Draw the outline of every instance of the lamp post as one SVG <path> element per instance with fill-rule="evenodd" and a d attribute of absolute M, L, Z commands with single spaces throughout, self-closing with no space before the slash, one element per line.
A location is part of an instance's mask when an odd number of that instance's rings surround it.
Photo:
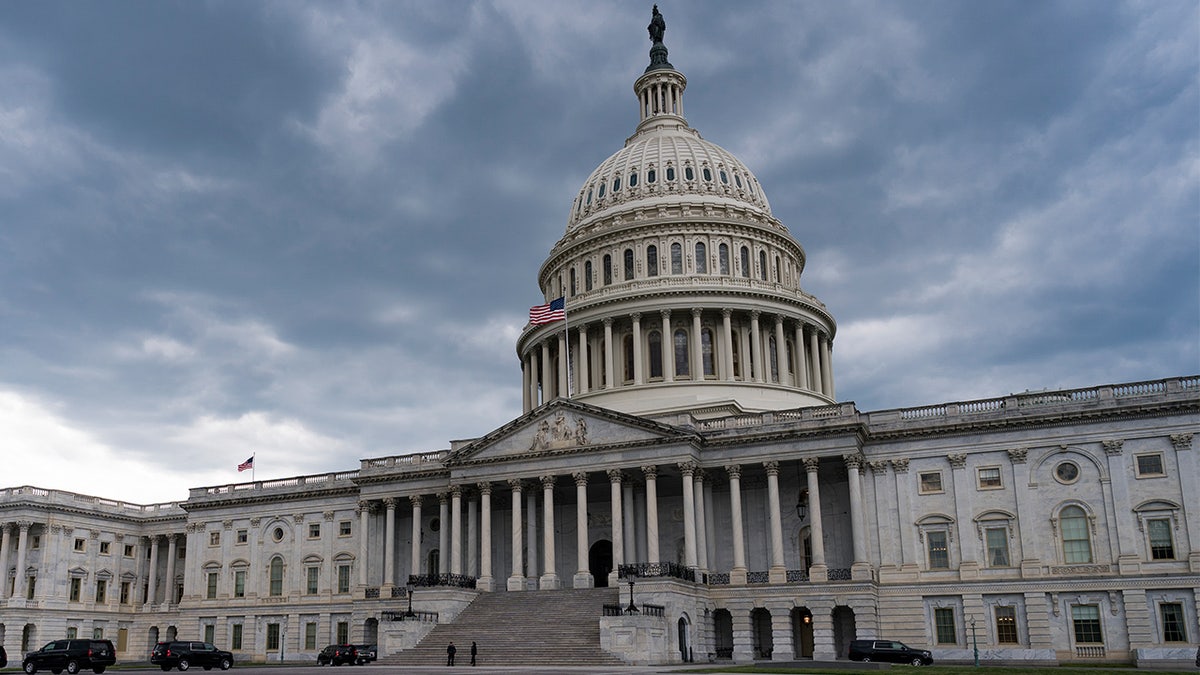
<path fill-rule="evenodd" d="M 976 620 L 973 616 L 970 621 L 973 648 L 974 666 L 979 667 L 979 654 L 976 630 Z"/>
<path fill-rule="evenodd" d="M 414 586 L 410 583 L 406 585 L 406 590 L 408 597 L 408 608 L 405 614 L 405 618 L 414 618 L 415 616 L 412 605 Z"/>
<path fill-rule="evenodd" d="M 628 581 L 630 590 L 630 601 L 629 605 L 626 609 L 626 614 L 638 614 L 639 612 L 634 601 L 634 577 L 630 576 Z"/>

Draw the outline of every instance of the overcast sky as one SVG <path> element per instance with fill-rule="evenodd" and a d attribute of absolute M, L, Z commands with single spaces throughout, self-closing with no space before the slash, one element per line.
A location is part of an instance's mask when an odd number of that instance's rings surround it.
<path fill-rule="evenodd" d="M 450 440 L 481 435 L 521 414 L 520 370 L 513 346 L 531 305 L 541 302 L 536 270 L 560 235 L 581 182 L 634 131 L 638 115 L 631 85 L 648 62 L 650 2 L 95 2 L 16 1 L 0 3 L 0 486 L 35 485 L 140 502 L 183 500 L 188 488 L 249 480 L 234 467 L 254 453 L 258 480 L 358 468 L 358 459 L 448 448 Z M 701 135 L 736 154 L 755 172 L 778 217 L 808 252 L 803 287 L 825 302 L 838 321 L 834 361 L 838 397 L 872 410 L 1200 373 L 1200 2 L 730 2 L 663 0 L 671 63 L 688 77 L 685 111 Z"/>

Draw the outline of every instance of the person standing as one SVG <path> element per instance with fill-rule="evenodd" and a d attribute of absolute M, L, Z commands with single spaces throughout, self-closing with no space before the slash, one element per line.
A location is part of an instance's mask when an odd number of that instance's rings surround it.
<path fill-rule="evenodd" d="M 476 666 L 477 646 L 476 642 L 474 640 L 471 645 L 470 654 L 471 658 L 470 665 L 472 666 Z"/>
<path fill-rule="evenodd" d="M 451 640 L 446 650 L 447 656 L 447 666 L 454 666 L 455 655 L 456 653 L 456 648 Z"/>

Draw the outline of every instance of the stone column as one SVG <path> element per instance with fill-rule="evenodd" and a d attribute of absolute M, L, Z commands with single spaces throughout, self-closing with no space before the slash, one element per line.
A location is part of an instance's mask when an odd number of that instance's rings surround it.
<path fill-rule="evenodd" d="M 569 363 L 568 346 L 569 341 L 566 329 L 558 334 L 559 357 L 557 365 L 558 369 L 558 379 L 557 390 L 560 396 L 570 398 L 570 384 L 568 378 Z"/>
<path fill-rule="evenodd" d="M 612 389 L 614 385 L 614 371 L 613 332 L 612 327 L 613 319 L 610 317 L 606 317 L 602 320 L 604 329 L 604 342 L 605 346 L 604 359 L 605 366 L 604 381 L 604 389 Z"/>
<path fill-rule="evenodd" d="M 689 568 L 695 568 L 697 564 L 696 530 L 693 479 L 697 466 L 694 462 L 685 462 L 677 464 L 682 476 L 682 486 L 684 525 L 685 551 L 685 566 Z"/>
<path fill-rule="evenodd" d="M 692 312 L 691 349 L 692 355 L 691 359 L 692 375 L 692 381 L 703 381 L 704 377 L 701 332 L 701 309 L 693 307 Z"/>
<path fill-rule="evenodd" d="M 27 559 L 29 531 L 33 524 L 31 521 L 18 521 L 16 525 L 18 530 L 18 539 L 14 588 L 13 598 L 25 599 L 27 595 Z"/>
<path fill-rule="evenodd" d="M 810 457 L 802 459 L 807 475 L 807 485 L 809 496 L 809 518 L 812 553 L 812 561 L 808 573 L 811 581 L 827 581 L 828 573 L 825 559 L 820 490 L 818 477 L 819 459 L 815 457 Z"/>
<path fill-rule="evenodd" d="M 1170 435 L 1170 441 L 1175 452 L 1178 469 L 1178 488 L 1182 494 L 1189 490 L 1200 481 L 1200 468 L 1197 464 L 1197 457 L 1193 447 L 1193 433 L 1180 433 Z M 1183 517 L 1189 542 L 1200 542 L 1200 508 L 1193 502 L 1182 500 Z M 1200 545 L 1191 544 L 1189 548 L 1188 560 L 1190 573 L 1200 573 Z"/>
<path fill-rule="evenodd" d="M 638 562 L 637 555 L 637 517 L 634 502 L 634 489 L 633 482 L 627 477 L 623 477 L 622 482 L 623 504 L 622 513 L 625 521 L 623 525 L 625 558 L 627 562 Z"/>
<path fill-rule="evenodd" d="M 527 413 L 532 409 L 531 400 L 531 389 L 530 385 L 532 366 L 532 359 L 522 359 L 522 384 L 523 408 L 522 406 L 523 413 Z"/>
<path fill-rule="evenodd" d="M 541 369 L 539 378 L 539 382 L 541 386 L 541 403 L 544 404 L 550 401 L 553 397 L 551 389 L 552 374 L 550 360 L 550 355 L 548 347 L 545 342 L 540 342 L 538 346 L 541 364 Z"/>
<path fill-rule="evenodd" d="M 675 367 L 674 360 L 673 339 L 670 320 L 671 310 L 660 310 L 662 339 L 660 347 L 661 347 L 663 371 L 663 382 L 674 382 L 674 375 Z"/>
<path fill-rule="evenodd" d="M 701 572 L 705 572 L 709 569 L 707 537 L 707 528 L 705 518 L 704 485 L 705 471 L 697 468 L 693 476 L 694 503 L 697 557 L 697 567 Z"/>
<path fill-rule="evenodd" d="M 523 558 L 523 531 L 522 504 L 522 483 L 520 479 L 510 479 L 508 483 L 512 492 L 512 541 L 511 572 L 507 582 L 507 591 L 525 591 L 524 565 Z"/>
<path fill-rule="evenodd" d="M 539 405 L 539 377 L 536 356 L 532 347 L 527 355 L 528 389 L 528 394 L 530 401 L 529 408 L 524 412 L 528 412 Z"/>
<path fill-rule="evenodd" d="M 177 604 L 175 580 L 175 568 L 178 550 L 178 535 L 173 533 L 167 535 L 168 549 L 168 556 L 164 589 L 164 602 L 169 605 Z"/>
<path fill-rule="evenodd" d="M 422 511 L 423 499 L 421 495 L 411 495 L 410 500 L 412 507 L 412 520 L 410 562 L 410 575 L 422 575 Z M 436 572 L 430 569 L 430 573 Z"/>
<path fill-rule="evenodd" d="M 479 574 L 478 561 L 478 518 L 477 501 L 472 493 L 468 493 L 467 506 L 467 516 L 466 575 L 478 578 Z"/>
<path fill-rule="evenodd" d="M 751 349 L 752 377 L 754 382 L 762 382 L 764 378 L 763 375 L 763 365 L 762 344 L 759 323 L 760 310 L 753 310 L 751 313 Z"/>
<path fill-rule="evenodd" d="M 541 481 L 543 488 L 543 530 L 544 534 L 543 547 L 544 564 L 539 586 L 542 590 L 561 588 L 561 583 L 556 571 L 556 562 L 554 514 L 554 489 L 556 476 L 551 475 L 541 476 Z"/>
<path fill-rule="evenodd" d="M 708 480 L 703 484 L 704 498 L 703 509 L 707 557 L 707 570 L 718 570 L 718 537 L 716 529 L 714 486 L 714 474 L 710 474 Z"/>
<path fill-rule="evenodd" d="M 572 474 L 576 487 L 577 511 L 577 570 L 573 579 L 573 588 L 592 588 L 593 580 L 589 570 L 589 542 L 587 512 L 587 484 L 588 480 L 586 472 L 578 472 Z"/>
<path fill-rule="evenodd" d="M 159 541 L 162 535 L 150 535 L 150 557 L 148 581 L 148 588 L 146 600 L 146 604 L 152 605 L 157 604 L 157 578 Z M 20 564 L 19 573 L 23 575 L 24 564 Z"/>
<path fill-rule="evenodd" d="M 836 398 L 831 367 L 831 337 L 822 336 L 821 345 L 822 349 L 821 360 L 822 384 L 823 391 L 831 398 Z"/>
<path fill-rule="evenodd" d="M 480 493 L 480 574 L 476 587 L 483 591 L 489 592 L 494 590 L 494 585 L 492 561 L 492 540 L 491 503 L 490 499 L 492 487 L 490 482 L 479 482 L 477 486 Z"/>
<path fill-rule="evenodd" d="M 771 583 L 786 583 L 786 567 L 784 561 L 778 477 L 779 473 L 779 461 L 768 461 L 763 463 L 767 475 L 768 497 L 768 517 L 771 541 L 771 562 L 769 570 L 769 579 Z"/>
<path fill-rule="evenodd" d="M 776 354 L 776 365 L 779 375 L 778 383 L 783 384 L 788 383 L 787 356 L 786 341 L 784 335 L 783 315 L 776 315 L 775 320 Z"/>
<path fill-rule="evenodd" d="M 910 458 L 898 458 L 891 460 L 896 498 L 896 506 L 899 519 L 899 527 L 898 538 L 900 549 L 898 553 L 902 572 L 906 574 L 916 574 L 920 571 L 917 562 L 917 548 L 913 539 L 913 525 L 911 516 L 906 514 L 912 514 L 911 497 L 915 492 L 908 474 Z M 1018 505 L 1020 503 L 1022 490 L 1017 490 Z"/>
<path fill-rule="evenodd" d="M 588 346 L 588 329 L 586 325 L 582 325 L 578 327 L 578 348 L 577 369 L 576 376 L 578 383 L 577 392 L 586 394 L 589 390 L 588 379 L 589 381 Z"/>
<path fill-rule="evenodd" d="M 899 569 L 898 554 L 903 550 L 898 540 L 901 523 L 899 519 L 901 512 L 895 508 L 896 499 L 891 490 L 894 482 L 888 480 L 888 460 L 871 460 L 866 462 L 866 467 L 870 470 L 871 480 L 865 484 L 874 497 L 868 499 L 874 506 L 876 540 L 878 557 L 873 563 L 880 566 L 880 578 Z"/>
<path fill-rule="evenodd" d="M 0 601 L 9 598 L 9 586 L 7 582 L 8 564 L 11 547 L 11 535 L 13 527 L 12 523 L 5 523 L 0 526 Z"/>
<path fill-rule="evenodd" d="M 369 553 L 368 544 L 369 539 L 368 534 L 370 502 L 366 500 L 360 500 L 357 504 L 356 513 L 359 517 L 358 530 L 359 550 L 357 563 L 358 567 L 358 585 L 364 587 L 368 584 L 367 571 L 368 567 L 367 562 Z"/>
<path fill-rule="evenodd" d="M 646 527 L 647 549 L 647 562 L 654 563 L 661 562 L 659 551 L 659 530 L 656 479 L 657 467 L 653 465 L 641 467 L 646 483 Z"/>
<path fill-rule="evenodd" d="M 536 589 L 536 581 L 538 577 L 538 535 L 537 512 L 537 493 L 536 486 L 525 494 L 526 503 L 524 512 L 525 522 L 525 536 L 527 557 L 525 559 L 525 575 L 527 579 L 527 588 Z"/>
<path fill-rule="evenodd" d="M 739 600 L 730 601 L 728 608 L 731 616 L 733 639 L 733 661 L 739 663 L 747 663 L 755 659 L 753 634 L 754 630 L 751 618 L 752 605 L 750 600 Z"/>
<path fill-rule="evenodd" d="M 792 602 L 769 602 L 766 608 L 771 614 L 772 648 L 771 661 L 792 661 L 796 659 L 791 616 Z"/>
<path fill-rule="evenodd" d="M 615 469 L 606 471 L 610 481 L 610 501 L 612 529 L 613 569 L 609 576 L 609 585 L 614 587 L 618 584 L 619 572 L 619 566 L 625 563 L 624 554 L 624 538 L 622 508 L 622 499 L 621 486 L 623 478 L 623 472 Z"/>
<path fill-rule="evenodd" d="M 722 357 L 723 379 L 727 381 L 734 381 L 733 343 L 731 321 L 732 310 L 728 308 L 722 309 L 722 329 L 723 333 L 722 352 Z"/>
<path fill-rule="evenodd" d="M 1140 572 L 1140 558 L 1138 542 L 1142 541 L 1142 535 L 1137 529 L 1129 493 L 1129 470 L 1124 466 L 1123 447 L 1123 440 L 1104 440 L 1101 444 L 1106 454 L 1114 515 L 1116 534 L 1115 538 L 1118 549 L 1117 566 L 1120 574 L 1136 574 Z"/>
<path fill-rule="evenodd" d="M 808 606 L 812 614 L 813 624 L 813 653 L 812 657 L 814 661 L 831 661 L 844 656 L 838 654 L 835 648 L 832 614 L 835 601 L 832 597 L 824 597 L 820 599 L 809 599 Z"/>
<path fill-rule="evenodd" d="M 798 321 L 795 325 L 794 347 L 796 359 L 795 386 L 799 388 L 811 388 L 807 374 L 807 361 L 805 357 L 805 348 L 803 323 Z"/>
<path fill-rule="evenodd" d="M 451 520 L 450 527 L 443 526 L 443 530 L 449 530 L 451 552 L 449 573 L 456 575 L 461 575 L 463 570 L 462 563 L 462 487 L 456 485 L 451 487 Z"/>
<path fill-rule="evenodd" d="M 745 555 L 745 545 L 742 512 L 742 503 L 740 489 L 740 480 L 741 466 L 736 464 L 732 464 L 725 467 L 730 479 L 730 490 L 731 532 L 733 552 L 733 567 L 730 572 L 730 583 L 734 585 L 744 585 L 747 581 L 747 571 Z"/>
<path fill-rule="evenodd" d="M 450 551 L 449 553 L 450 539 L 449 496 L 447 492 L 440 492 L 436 494 L 439 504 L 439 527 L 438 574 L 449 574 Z"/>
<path fill-rule="evenodd" d="M 642 315 L 637 312 L 631 313 L 632 327 L 633 349 L 634 371 L 634 385 L 642 385 L 645 381 L 642 348 L 642 336 L 640 320 Z"/>
<path fill-rule="evenodd" d="M 848 471 L 849 494 L 852 537 L 853 560 L 851 572 L 853 580 L 871 580 L 871 566 L 867 558 L 866 537 L 862 499 L 863 501 L 860 472 L 863 460 L 863 455 L 856 453 L 842 455 Z"/>
<path fill-rule="evenodd" d="M 976 489 L 966 469 L 966 453 L 952 453 L 947 455 L 951 468 L 951 473 L 954 486 L 955 529 L 950 535 L 949 547 L 957 544 L 959 555 L 958 573 L 961 579 L 973 579 L 978 577 L 979 566 L 976 547 L 972 544 L 976 540 L 972 535 L 973 499 Z"/>
<path fill-rule="evenodd" d="M 395 509 L 397 500 L 393 497 L 385 497 L 383 501 L 385 512 L 384 555 L 384 567 L 382 585 L 385 589 L 395 585 L 396 576 L 395 571 Z M 414 538 L 414 549 L 417 542 Z"/>
<path fill-rule="evenodd" d="M 825 393 L 821 383 L 821 362 L 819 340 L 819 332 L 814 325 L 810 331 L 810 348 L 811 364 L 810 381 L 812 390 L 819 393 Z"/>

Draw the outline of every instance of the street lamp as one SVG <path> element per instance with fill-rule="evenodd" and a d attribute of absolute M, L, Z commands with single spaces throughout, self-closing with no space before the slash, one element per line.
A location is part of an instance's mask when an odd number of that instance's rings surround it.
<path fill-rule="evenodd" d="M 414 587 L 411 583 L 406 585 L 406 589 L 408 597 L 408 608 L 405 614 L 405 617 L 410 619 L 415 617 L 412 604 Z"/>
<path fill-rule="evenodd" d="M 627 614 L 638 614 L 639 612 L 634 601 L 634 578 L 631 574 L 628 581 L 630 590 L 630 601 L 629 605 L 625 610 Z"/>
<path fill-rule="evenodd" d="M 979 654 L 976 630 L 976 620 L 973 616 L 970 621 L 973 648 L 974 662 L 975 667 L 979 667 Z"/>

